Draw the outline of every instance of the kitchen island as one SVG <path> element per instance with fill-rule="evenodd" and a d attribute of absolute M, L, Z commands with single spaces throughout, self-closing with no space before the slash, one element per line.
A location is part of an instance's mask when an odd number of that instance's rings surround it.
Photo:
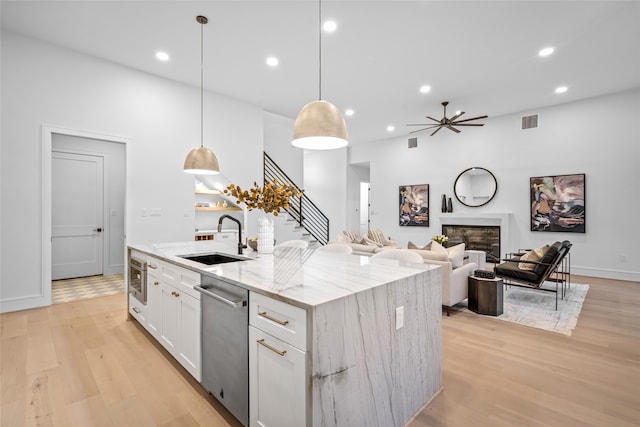
<path fill-rule="evenodd" d="M 233 254 L 235 248 L 208 241 L 130 246 L 130 250 L 198 275 L 202 284 L 220 281 L 249 291 L 249 341 L 250 425 L 291 426 L 403 426 L 441 389 L 441 273 L 438 267 L 387 260 L 374 261 L 367 257 L 291 248 L 276 249 L 274 254 L 245 253 L 243 261 L 208 266 L 179 256 L 216 252 Z"/>

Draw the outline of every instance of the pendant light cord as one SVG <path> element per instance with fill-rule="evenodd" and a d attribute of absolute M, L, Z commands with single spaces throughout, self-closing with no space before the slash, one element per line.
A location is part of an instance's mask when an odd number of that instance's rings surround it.
<path fill-rule="evenodd" d="M 322 13 L 321 0 L 319 0 L 318 5 L 319 35 L 319 89 L 318 87 L 319 93 L 319 100 L 322 100 Z"/>
<path fill-rule="evenodd" d="M 204 22 L 201 22 L 201 77 L 201 147 L 203 147 L 203 93 L 204 89 L 203 88 L 203 30 Z"/>

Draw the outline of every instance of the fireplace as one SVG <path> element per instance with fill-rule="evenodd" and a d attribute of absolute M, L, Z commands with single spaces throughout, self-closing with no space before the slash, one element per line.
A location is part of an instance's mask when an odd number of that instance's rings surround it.
<path fill-rule="evenodd" d="M 500 244 L 501 238 L 500 234 L 501 230 L 501 226 L 485 225 L 464 225 L 442 224 L 442 234 L 449 236 L 448 246 L 453 246 L 461 243 L 465 243 L 465 250 L 476 250 L 485 252 L 487 262 L 492 262 L 496 263 L 500 261 L 501 251 Z"/>

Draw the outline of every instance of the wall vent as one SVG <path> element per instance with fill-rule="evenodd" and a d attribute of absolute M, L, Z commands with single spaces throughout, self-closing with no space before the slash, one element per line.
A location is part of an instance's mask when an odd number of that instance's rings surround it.
<path fill-rule="evenodd" d="M 418 142 L 417 137 L 413 137 L 415 138 L 409 138 L 408 141 L 408 148 L 416 148 Z"/>
<path fill-rule="evenodd" d="M 527 116 L 523 116 L 522 119 L 522 129 L 538 128 L 538 116 L 537 114 L 535 115 Z"/>

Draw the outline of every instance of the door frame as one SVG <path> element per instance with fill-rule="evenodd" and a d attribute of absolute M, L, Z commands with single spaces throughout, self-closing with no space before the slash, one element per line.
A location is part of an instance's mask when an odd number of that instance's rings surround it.
<path fill-rule="evenodd" d="M 124 226 L 125 234 L 124 239 L 126 248 L 128 231 L 128 189 L 130 185 L 129 153 L 131 140 L 130 138 L 66 128 L 43 124 L 42 129 L 42 227 L 41 251 L 42 255 L 42 273 L 41 294 L 46 305 L 51 305 L 52 249 L 52 154 L 53 147 L 52 142 L 54 134 L 101 140 L 107 142 L 125 144 L 125 175 Z M 122 261 L 126 267 L 126 258 Z M 128 251 L 124 250 L 125 258 Z"/>

